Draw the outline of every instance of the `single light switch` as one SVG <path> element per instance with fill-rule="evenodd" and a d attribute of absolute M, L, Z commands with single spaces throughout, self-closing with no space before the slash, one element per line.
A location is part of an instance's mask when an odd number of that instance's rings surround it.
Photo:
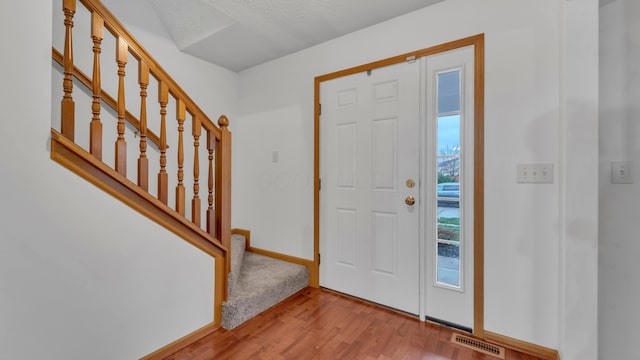
<path fill-rule="evenodd" d="M 611 184 L 632 184 L 633 182 L 632 165 L 631 161 L 611 161 Z"/>
<path fill-rule="evenodd" d="M 539 183 L 553 183 L 553 164 L 549 163 L 544 163 L 546 164 L 535 164 L 534 166 L 534 170 L 536 173 L 536 182 Z"/>
<path fill-rule="evenodd" d="M 531 172 L 531 168 L 529 165 L 523 164 L 517 164 L 516 169 L 517 173 L 516 178 L 516 182 L 519 183 L 527 183 L 532 182 L 533 176 Z"/>
<path fill-rule="evenodd" d="M 279 155 L 278 151 L 273 151 L 272 154 L 272 161 L 273 163 L 277 163 L 279 160 Z"/>

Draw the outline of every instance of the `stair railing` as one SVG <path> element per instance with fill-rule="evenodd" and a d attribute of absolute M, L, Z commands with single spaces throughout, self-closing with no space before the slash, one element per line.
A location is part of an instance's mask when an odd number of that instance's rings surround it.
<path fill-rule="evenodd" d="M 52 128 L 51 157 L 57 161 L 212 256 L 216 259 L 215 292 L 216 323 L 221 319 L 221 303 L 226 297 L 226 282 L 229 269 L 230 227 L 231 159 L 231 137 L 226 116 L 220 116 L 217 127 L 184 91 L 106 8 L 97 0 L 78 0 L 90 13 L 90 36 L 93 43 L 93 60 L 92 77 L 88 76 L 74 65 L 73 29 L 77 0 L 62 0 L 62 10 L 64 14 L 64 47 L 62 52 L 52 48 L 52 59 L 62 67 L 64 94 L 61 103 L 60 132 Z M 105 28 L 115 38 L 117 75 L 117 93 L 115 99 L 102 88 L 102 73 L 101 54 Z M 117 134 L 110 134 L 115 140 L 115 167 L 103 163 L 103 140 L 109 134 L 103 134 L 103 120 L 101 116 L 106 110 L 117 114 Z M 140 115 L 136 118 L 125 106 L 125 76 L 131 62 L 137 63 Z M 74 85 L 81 85 L 89 95 L 91 114 L 77 114 L 74 99 Z M 158 90 L 159 113 L 152 115 L 147 114 L 147 96 L 150 80 L 155 80 Z M 149 189 L 150 169 L 148 154 L 152 151 L 157 152 L 159 159 L 156 191 Z M 76 143 L 76 129 L 80 121 L 87 121 L 89 130 L 88 150 Z M 127 151 L 137 151 L 137 182 L 127 178 Z M 177 134 L 168 134 L 167 107 L 170 102 L 176 108 Z M 175 154 L 177 169 L 176 174 L 170 174 L 168 163 L 169 138 L 177 140 Z M 132 127 L 139 138 L 135 144 L 128 143 L 125 134 Z M 204 182 L 207 187 L 205 210 L 202 205 L 200 186 Z M 159 129 L 151 129 L 148 120 L 152 117 L 159 117 Z M 169 193 L 170 181 L 176 181 L 175 195 L 171 204 Z M 193 170 L 193 184 L 185 184 L 185 171 Z M 189 220 L 186 215 L 187 193 L 192 194 Z M 193 147 L 186 145 L 190 127 Z M 185 158 L 193 159 L 193 164 L 185 164 Z M 202 164 L 209 168 L 201 173 Z"/>

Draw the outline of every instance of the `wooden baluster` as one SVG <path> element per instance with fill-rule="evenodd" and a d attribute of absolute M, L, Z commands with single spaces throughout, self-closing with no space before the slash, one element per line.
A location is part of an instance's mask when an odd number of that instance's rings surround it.
<path fill-rule="evenodd" d="M 201 223 L 201 201 L 199 197 L 199 139 L 201 135 L 201 124 L 200 119 L 195 115 L 192 120 L 192 133 L 194 140 L 194 167 L 193 171 L 194 179 L 193 189 L 192 210 L 192 221 L 196 226 L 200 227 Z"/>
<path fill-rule="evenodd" d="M 207 131 L 207 139 L 208 161 L 208 197 L 207 220 L 207 231 L 212 237 L 216 238 L 215 214 L 213 206 L 214 202 L 213 191 L 214 193 L 214 166 L 213 162 L 214 158 L 214 150 L 217 147 L 215 135 L 212 131 Z"/>
<path fill-rule="evenodd" d="M 125 67 L 127 62 L 128 52 L 128 45 L 122 37 L 118 37 L 117 42 L 116 59 L 118 66 L 119 85 L 118 86 L 118 121 L 117 128 L 118 136 L 115 145 L 115 163 L 116 171 L 123 176 L 126 176 L 126 142 L 124 137 L 125 131 L 125 114 L 126 110 L 125 103 L 125 85 L 124 81 L 125 73 Z"/>
<path fill-rule="evenodd" d="M 64 73 L 63 86 L 64 95 L 61 104 L 61 134 L 73 142 L 74 139 L 74 125 L 75 105 L 72 97 L 74 64 L 73 55 L 72 30 L 74 25 L 73 18 L 76 11 L 76 0 L 64 0 L 62 6 L 65 17 L 64 23 L 65 27 L 64 53 L 63 58 L 63 69 Z"/>
<path fill-rule="evenodd" d="M 176 117 L 178 121 L 178 174 L 177 172 L 178 183 L 176 187 L 176 212 L 183 216 L 185 215 L 185 188 L 183 183 L 184 173 L 183 169 L 184 157 L 183 135 L 184 129 L 184 122 L 186 118 L 186 106 L 184 102 L 178 99 L 176 108 L 177 112 Z"/>
<path fill-rule="evenodd" d="M 92 108 L 92 120 L 90 124 L 90 153 L 98 159 L 102 160 L 102 124 L 100 119 L 101 105 L 101 83 L 100 62 L 101 44 L 104 34 L 104 19 L 98 14 L 92 11 L 92 28 L 91 32 L 93 41 L 93 52 L 94 54 L 92 88 L 93 95 Z"/>
<path fill-rule="evenodd" d="M 163 82 L 159 80 L 159 86 L 158 99 L 160 106 L 161 121 L 160 140 L 160 169 L 158 175 L 158 199 L 166 205 L 168 204 L 168 175 L 166 171 L 166 153 L 167 149 L 166 132 L 166 115 L 167 111 L 166 109 L 168 102 L 168 86 Z"/>
<path fill-rule="evenodd" d="M 143 60 L 139 60 L 139 78 L 141 102 L 140 109 L 140 127 L 139 125 L 140 139 L 139 145 L 140 151 L 140 155 L 138 161 L 138 185 L 147 192 L 148 190 L 148 159 L 146 155 L 147 145 L 147 112 L 146 105 L 147 89 L 149 82 L 149 67 Z"/>
<path fill-rule="evenodd" d="M 216 224 L 216 228 L 218 232 L 218 238 L 227 249 L 230 249 L 231 211 L 231 133 L 228 129 L 228 119 L 224 115 L 219 118 L 218 123 L 221 129 L 221 137 L 216 148 L 216 162 L 215 177 L 216 175 L 215 185 L 216 189 L 215 194 L 216 201 L 215 206 Z M 227 257 L 226 266 L 227 274 L 230 270 L 230 257 Z"/>

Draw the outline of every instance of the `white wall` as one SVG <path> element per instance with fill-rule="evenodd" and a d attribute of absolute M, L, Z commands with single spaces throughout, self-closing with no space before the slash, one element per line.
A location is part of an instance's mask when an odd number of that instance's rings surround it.
<path fill-rule="evenodd" d="M 563 275 L 566 271 L 560 257 L 565 219 L 562 215 L 561 170 L 552 185 L 515 184 L 516 163 L 550 162 L 559 165 L 565 161 L 565 142 L 573 140 L 562 131 L 565 103 L 562 82 L 565 23 L 564 3 L 553 0 L 535 1 L 493 0 L 489 1 L 450 0 L 239 73 L 238 121 L 235 125 L 234 156 L 233 225 L 252 229 L 252 245 L 309 259 L 313 256 L 313 78 L 319 75 L 481 33 L 486 34 L 485 147 L 485 329 L 554 349 L 561 347 L 560 330 L 583 331 L 571 326 L 565 330 L 560 314 Z M 590 209 L 597 205 L 596 194 L 582 194 L 584 204 Z M 279 151 L 280 162 L 271 162 L 272 151 Z M 594 24 L 588 22 L 582 26 L 593 28 Z M 580 294 L 582 289 L 577 287 L 573 293 Z M 588 135 L 593 135 L 593 129 L 587 128 Z M 588 282 L 596 280 L 579 278 Z"/>
<path fill-rule="evenodd" d="M 633 0 L 601 1 L 600 16 L 600 207 L 599 326 L 599 354 L 601 359 L 640 359 L 640 355 L 633 345 L 639 335 L 640 311 L 636 308 L 640 300 L 640 273 L 638 265 L 640 245 L 636 220 L 640 209 L 640 173 L 637 169 L 640 165 L 640 125 L 638 121 L 640 113 L 640 72 L 640 3 Z M 610 161 L 628 160 L 633 162 L 634 184 L 611 184 Z"/>
<path fill-rule="evenodd" d="M 0 129 L 3 139 L 0 146 L 0 359 L 131 359 L 143 356 L 213 321 L 213 260 L 209 257 L 49 159 L 49 131 L 51 124 L 51 46 L 52 6 L 50 2 L 34 5 L 28 2 L 4 3 L 0 7 L 1 41 L 6 52 L 0 59 L 1 68 L 5 69 L 0 95 L 3 114 Z M 232 112 L 235 93 L 235 75 L 178 52 L 170 40 L 156 29 L 132 26 L 132 31 L 170 72 L 175 76 L 206 110 L 215 113 Z M 136 2 L 109 2 L 125 24 L 132 19 L 153 25 L 152 14 Z"/>
<path fill-rule="evenodd" d="M 170 36 L 166 31 L 148 1 L 144 0 L 121 1 L 117 0 L 104 0 L 104 4 L 126 27 L 161 65 L 168 73 L 186 92 L 203 111 L 216 123 L 219 115 L 226 114 L 232 123 L 235 116 L 234 107 L 237 95 L 236 90 L 237 74 L 179 51 Z M 157 99 L 155 94 L 150 94 L 150 101 Z M 109 60 L 104 58 L 103 62 Z"/>
<path fill-rule="evenodd" d="M 562 17 L 564 21 L 561 88 L 562 97 L 560 130 L 562 139 L 560 172 L 561 188 L 560 209 L 564 220 L 561 225 L 560 254 L 560 354 L 563 359 L 597 359 L 598 349 L 597 306 L 598 290 L 598 140 L 598 0 L 569 0 L 564 2 Z"/>

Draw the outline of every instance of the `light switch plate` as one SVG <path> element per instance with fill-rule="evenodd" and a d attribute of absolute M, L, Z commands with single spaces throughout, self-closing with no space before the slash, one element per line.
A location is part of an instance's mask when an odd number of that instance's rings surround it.
<path fill-rule="evenodd" d="M 611 161 L 611 184 L 632 184 L 633 182 L 632 161 Z"/>
<path fill-rule="evenodd" d="M 535 164 L 517 164 L 517 170 L 516 183 L 553 183 L 553 163 L 537 163 Z"/>

